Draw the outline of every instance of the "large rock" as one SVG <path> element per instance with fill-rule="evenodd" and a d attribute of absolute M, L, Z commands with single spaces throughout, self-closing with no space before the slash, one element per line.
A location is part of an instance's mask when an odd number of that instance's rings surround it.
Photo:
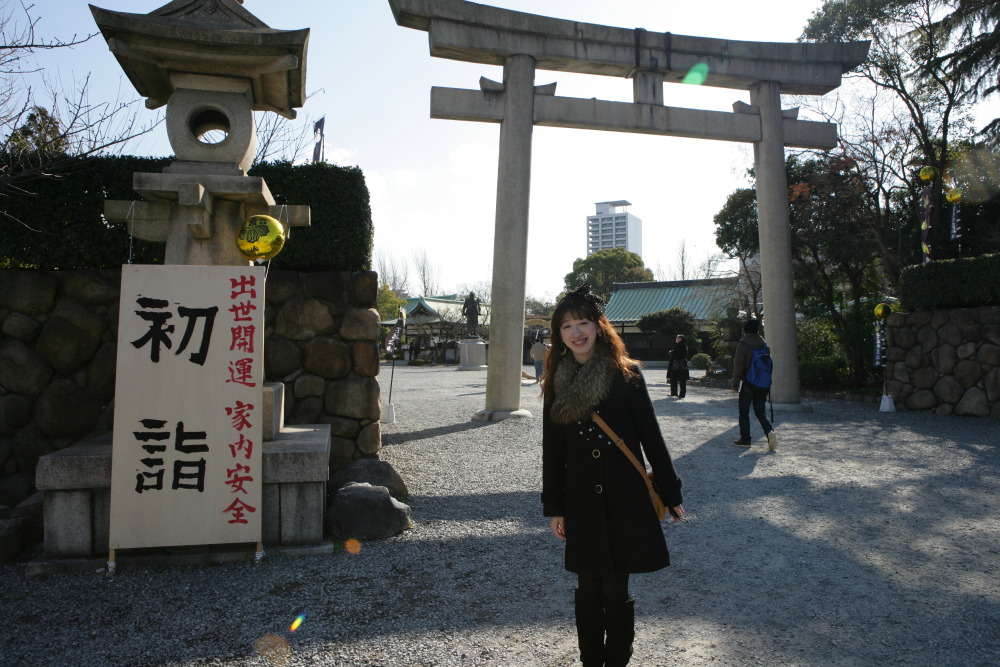
<path fill-rule="evenodd" d="M 300 295 L 292 298 L 282 306 L 276 317 L 275 324 L 275 334 L 294 340 L 307 340 L 319 335 L 330 333 L 334 328 L 334 320 L 327 306 L 315 298 Z"/>
<path fill-rule="evenodd" d="M 988 325 L 983 328 L 983 338 L 995 344 L 1000 345 L 1000 325 Z"/>
<path fill-rule="evenodd" d="M 31 317 L 22 313 L 17 312 L 13 312 L 6 317 L 3 322 L 2 332 L 6 335 L 27 342 L 33 340 L 41 328 L 41 324 Z"/>
<path fill-rule="evenodd" d="M 975 416 L 982 417 L 990 415 L 990 407 L 985 392 L 977 387 L 973 387 L 966 392 L 955 408 L 955 414 L 966 416 Z"/>
<path fill-rule="evenodd" d="M 32 315 L 36 315 L 51 312 L 54 304 L 59 285 L 55 277 L 48 272 L 25 270 L 0 270 L 0 284 L 4 285 L 0 293 L 0 308 Z"/>
<path fill-rule="evenodd" d="M 0 505 L 5 505 L 9 507 L 15 507 L 30 497 L 33 491 L 33 483 L 31 478 L 28 474 L 20 473 L 16 473 L 18 474 L 0 477 Z"/>
<path fill-rule="evenodd" d="M 374 422 L 361 429 L 358 437 L 357 446 L 361 453 L 367 455 L 375 455 L 381 450 L 381 422 Z"/>
<path fill-rule="evenodd" d="M 378 420 L 380 416 L 380 390 L 377 381 L 372 378 L 349 378 L 329 383 L 324 398 L 324 411 L 333 416 L 361 419 Z"/>
<path fill-rule="evenodd" d="M 293 395 L 297 398 L 311 396 L 321 396 L 325 393 L 326 382 L 323 378 L 316 375 L 306 374 L 302 374 L 295 379 L 293 385 Z"/>
<path fill-rule="evenodd" d="M 1000 345 L 985 343 L 980 347 L 975 359 L 982 364 L 994 367 L 1000 367 Z"/>
<path fill-rule="evenodd" d="M 351 278 L 349 289 L 352 304 L 359 307 L 365 307 L 369 308 L 375 305 L 377 299 L 378 287 L 378 274 L 374 271 L 364 271 L 355 273 Z"/>
<path fill-rule="evenodd" d="M 89 394 L 97 400 L 106 403 L 113 399 L 115 390 L 117 346 L 112 340 L 101 345 L 87 369 L 86 382 L 86 388 Z"/>
<path fill-rule="evenodd" d="M 918 389 L 929 389 L 934 387 L 941 375 L 933 367 L 922 367 L 911 372 L 911 380 L 913 385 Z"/>
<path fill-rule="evenodd" d="M 53 374 L 53 369 L 22 341 L 10 338 L 0 341 L 0 384 L 12 392 L 32 396 L 37 396 L 44 390 Z"/>
<path fill-rule="evenodd" d="M 331 380 L 338 380 L 347 376 L 351 371 L 352 366 L 351 349 L 342 341 L 326 337 L 316 337 L 306 343 L 303 361 L 303 369 L 307 372 Z"/>
<path fill-rule="evenodd" d="M 8 394 L 0 397 L 0 436 L 13 436 L 31 420 L 34 401 L 31 397 L 18 394 Z M 4 461 L 0 459 L 0 468 Z"/>
<path fill-rule="evenodd" d="M 947 325 L 940 328 L 937 333 L 939 338 L 944 342 L 950 344 L 948 345 L 956 346 L 963 341 L 963 331 L 956 326 L 951 325 Z"/>
<path fill-rule="evenodd" d="M 300 277 L 297 272 L 284 270 L 272 270 L 267 273 L 265 296 L 267 304 L 283 304 L 302 292 Z"/>
<path fill-rule="evenodd" d="M 924 350 L 931 350 L 936 347 L 939 341 L 937 332 L 930 324 L 920 329 L 917 336 L 920 344 Z"/>
<path fill-rule="evenodd" d="M 0 563 L 4 563 L 9 562 L 15 559 L 21 548 L 24 531 L 24 521 L 20 519 L 0 519 Z"/>
<path fill-rule="evenodd" d="M 927 410 L 933 408 L 938 404 L 938 400 L 934 393 L 926 388 L 915 392 L 908 397 L 905 401 L 905 406 L 911 410 Z"/>
<path fill-rule="evenodd" d="M 85 390 L 70 379 L 57 379 L 48 386 L 38 398 L 35 405 L 35 420 L 39 428 L 48 435 L 55 438 L 72 438 L 81 436 L 92 430 L 101 411 L 101 404 L 89 396 Z"/>
<path fill-rule="evenodd" d="M 951 404 L 955 404 L 959 402 L 965 393 L 965 388 L 953 377 L 949 375 L 940 378 L 934 386 L 934 392 L 942 402 Z"/>
<path fill-rule="evenodd" d="M 908 350 L 917 344 L 917 337 L 916 330 L 911 327 L 902 326 L 897 328 L 891 328 L 888 330 L 887 341 L 891 344 Z"/>
<path fill-rule="evenodd" d="M 285 378 L 301 368 L 302 352 L 296 344 L 284 338 L 271 338 L 266 341 L 264 353 L 268 377 L 275 378 Z"/>
<path fill-rule="evenodd" d="M 303 288 L 306 295 L 334 304 L 335 311 L 341 311 L 348 306 L 347 299 L 348 285 L 350 280 L 351 272 L 314 272 L 303 275 Z"/>
<path fill-rule="evenodd" d="M 371 459 L 358 459 L 333 474 L 328 483 L 331 496 L 336 494 L 339 490 L 352 483 L 366 483 L 387 488 L 392 496 L 398 499 L 405 499 L 409 497 L 409 492 L 403 480 L 388 462 Z"/>
<path fill-rule="evenodd" d="M 993 368 L 983 379 L 983 386 L 987 394 L 988 401 L 991 405 L 1000 403 L 1000 368 Z"/>
<path fill-rule="evenodd" d="M 353 344 L 354 371 L 357 375 L 365 377 L 373 377 L 378 375 L 380 367 L 380 349 L 377 343 L 373 341 L 355 341 Z"/>
<path fill-rule="evenodd" d="M 943 375 L 948 375 L 953 371 L 957 360 L 956 348 L 951 344 L 945 344 L 939 346 L 932 351 L 930 356 L 935 368 Z"/>
<path fill-rule="evenodd" d="M 969 360 L 964 360 L 957 363 L 954 372 L 954 376 L 963 387 L 969 388 L 974 386 L 984 374 L 984 372 L 979 363 Z"/>
<path fill-rule="evenodd" d="M 107 305 L 115 302 L 119 299 L 120 283 L 120 271 L 67 271 L 62 282 L 65 293 L 78 301 L 90 305 Z"/>
<path fill-rule="evenodd" d="M 392 498 L 387 488 L 362 483 L 348 485 L 340 490 L 329 505 L 325 525 L 328 532 L 337 538 L 363 540 L 382 539 L 398 535 L 410 525 L 410 507 Z"/>
<path fill-rule="evenodd" d="M 380 317 L 376 309 L 351 308 L 345 314 L 339 332 L 341 338 L 352 341 L 356 340 L 377 341 L 380 333 Z"/>
<path fill-rule="evenodd" d="M 92 359 L 100 344 L 105 324 L 101 317 L 72 299 L 62 299 L 54 312 L 43 327 L 35 348 L 39 356 L 46 361 L 60 374 L 70 375 L 87 364 Z"/>

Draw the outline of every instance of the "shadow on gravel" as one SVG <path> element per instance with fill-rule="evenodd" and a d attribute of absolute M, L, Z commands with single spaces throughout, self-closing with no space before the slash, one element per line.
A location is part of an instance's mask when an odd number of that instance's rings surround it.
<path fill-rule="evenodd" d="M 408 442 L 414 442 L 473 430 L 491 425 L 493 422 L 475 421 L 470 421 L 451 425 L 414 431 L 399 432 L 395 433 L 383 431 L 382 436 L 382 447 L 404 444 Z"/>

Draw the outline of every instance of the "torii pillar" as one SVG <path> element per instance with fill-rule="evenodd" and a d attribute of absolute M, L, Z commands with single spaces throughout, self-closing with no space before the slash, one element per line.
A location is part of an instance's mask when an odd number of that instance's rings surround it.
<path fill-rule="evenodd" d="M 784 168 L 784 146 L 825 149 L 837 146 L 837 125 L 797 120 L 797 110 L 782 111 L 780 94 L 822 95 L 840 86 L 842 75 L 866 59 L 869 42 L 834 44 L 743 42 L 602 26 L 523 13 L 457 0 L 388 0 L 398 25 L 428 32 L 431 56 L 504 66 L 504 84 L 480 79 L 480 91 L 432 87 L 431 117 L 501 123 L 495 234 L 491 338 L 486 406 L 473 417 L 482 420 L 531 415 L 520 407 L 520 375 L 526 271 L 532 125 L 667 135 L 753 143 L 757 177 L 760 247 L 767 333 L 777 371 L 771 391 L 776 408 L 802 410 L 799 394 L 787 185 Z M 554 85 L 534 87 L 534 69 L 616 76 L 633 79 L 634 103 L 556 97 Z M 751 104 L 736 102 L 732 113 L 664 106 L 663 83 L 679 83 L 694 66 L 707 67 L 706 85 L 750 91 Z"/>

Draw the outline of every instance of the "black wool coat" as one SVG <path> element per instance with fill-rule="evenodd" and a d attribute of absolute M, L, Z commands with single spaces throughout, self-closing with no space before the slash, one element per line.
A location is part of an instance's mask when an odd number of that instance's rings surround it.
<path fill-rule="evenodd" d="M 566 529 L 565 568 L 571 572 L 594 575 L 651 572 L 669 565 L 669 556 L 661 525 L 655 514 L 645 483 L 637 469 L 588 415 L 568 425 L 552 420 L 550 405 L 543 408 L 543 480 L 542 503 L 545 516 L 564 516 Z M 667 507 L 682 505 L 681 484 L 662 436 L 642 374 L 627 381 L 617 368 L 608 395 L 594 408 L 618 436 L 623 439 L 640 462 L 649 460 L 658 490 Z"/>

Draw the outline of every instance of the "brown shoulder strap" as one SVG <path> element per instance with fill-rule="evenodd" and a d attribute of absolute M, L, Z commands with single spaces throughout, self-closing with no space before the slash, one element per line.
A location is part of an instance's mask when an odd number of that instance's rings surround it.
<path fill-rule="evenodd" d="M 591 417 L 606 434 L 617 446 L 643 476 L 645 480 L 647 472 L 634 455 L 622 439 L 616 434 L 596 411 L 591 411 Z"/>

